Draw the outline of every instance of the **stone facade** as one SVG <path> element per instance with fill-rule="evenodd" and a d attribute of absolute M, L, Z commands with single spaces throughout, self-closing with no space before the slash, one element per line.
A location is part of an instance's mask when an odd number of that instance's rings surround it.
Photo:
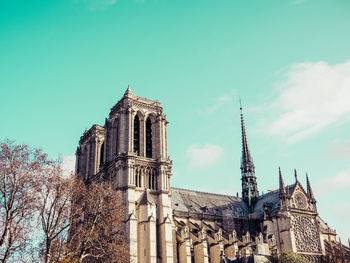
<path fill-rule="evenodd" d="M 299 181 L 295 170 L 295 184 L 284 186 L 281 169 L 279 173 L 279 189 L 260 196 L 259 194 L 254 165 L 249 150 L 241 107 L 242 143 L 242 162 L 241 166 L 242 186 L 242 197 L 225 195 L 173 188 L 170 183 L 172 164 L 167 152 L 167 122 L 161 103 L 136 96 L 128 88 L 123 97 L 111 110 L 104 126 L 94 125 L 84 133 L 80 140 L 76 155 L 76 173 L 86 181 L 109 181 L 120 194 L 126 206 L 125 217 L 125 229 L 130 247 L 130 262 L 139 263 L 188 263 L 251 262 L 267 262 L 270 255 L 283 252 L 296 252 L 306 257 L 312 262 L 320 262 L 326 253 L 328 243 L 336 243 L 336 233 L 318 216 L 316 203 L 308 177 L 305 190 Z"/>

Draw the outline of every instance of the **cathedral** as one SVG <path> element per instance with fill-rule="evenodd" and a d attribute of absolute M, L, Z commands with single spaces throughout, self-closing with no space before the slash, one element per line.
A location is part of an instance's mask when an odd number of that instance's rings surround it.
<path fill-rule="evenodd" d="M 241 107 L 242 156 L 240 168 L 241 172 L 242 190 L 241 197 L 171 187 L 172 163 L 168 156 L 167 141 L 167 120 L 160 102 L 136 96 L 129 87 L 123 97 L 111 109 L 104 126 L 94 125 L 81 136 L 76 154 L 76 174 L 87 182 L 96 181 L 108 181 L 121 196 L 125 207 L 125 230 L 130 251 L 130 262 L 139 263 L 207 263 L 236 262 L 269 262 L 270 256 L 278 253 L 295 252 L 312 262 L 350 262 L 340 258 L 340 253 L 350 256 L 350 249 L 336 241 L 336 232 L 327 225 L 318 215 L 316 202 L 308 176 L 306 174 L 306 186 L 301 183 L 296 170 L 294 184 L 285 186 L 281 169 L 276 174 L 276 184 L 279 180 L 279 188 L 264 194 L 259 193 L 254 163 L 248 145 L 243 115 Z"/>

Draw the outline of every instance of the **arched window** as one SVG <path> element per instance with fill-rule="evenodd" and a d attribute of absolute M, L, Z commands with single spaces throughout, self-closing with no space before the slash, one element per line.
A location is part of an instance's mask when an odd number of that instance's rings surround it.
<path fill-rule="evenodd" d="M 140 123 L 138 115 L 136 115 L 134 119 L 134 141 L 133 139 L 134 145 L 133 149 L 139 156 L 140 152 Z"/>
<path fill-rule="evenodd" d="M 103 142 L 100 148 L 100 166 L 102 166 L 104 162 L 104 144 Z"/>
<path fill-rule="evenodd" d="M 152 124 L 150 119 L 148 118 L 146 122 L 146 157 L 152 158 Z"/>
<path fill-rule="evenodd" d="M 116 145 L 115 150 L 115 154 L 118 155 L 119 149 L 119 133 L 118 128 L 119 130 L 119 125 L 116 125 L 115 128 L 115 141 Z"/>

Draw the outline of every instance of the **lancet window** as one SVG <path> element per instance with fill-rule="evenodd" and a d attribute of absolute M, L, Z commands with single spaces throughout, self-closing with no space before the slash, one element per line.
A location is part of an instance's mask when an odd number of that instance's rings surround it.
<path fill-rule="evenodd" d="M 151 169 L 150 168 L 148 175 L 148 188 L 152 190 L 157 190 L 158 188 L 158 186 L 156 174 L 155 170 Z"/>
<path fill-rule="evenodd" d="M 137 187 L 141 187 L 141 171 L 140 169 L 136 169 L 135 172 L 135 186 Z"/>
<path fill-rule="evenodd" d="M 146 157 L 151 158 L 152 158 L 152 124 L 150 118 L 148 118 L 146 122 Z"/>
<path fill-rule="evenodd" d="M 133 141 L 134 145 L 133 148 L 134 152 L 138 155 L 140 154 L 140 123 L 138 115 L 136 115 L 134 119 L 134 137 Z"/>

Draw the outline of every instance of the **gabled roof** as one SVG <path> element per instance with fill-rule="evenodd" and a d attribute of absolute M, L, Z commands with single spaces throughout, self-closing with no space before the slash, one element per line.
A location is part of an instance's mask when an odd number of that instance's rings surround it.
<path fill-rule="evenodd" d="M 175 188 L 171 188 L 172 198 L 172 209 L 178 212 L 193 213 L 216 216 L 230 215 L 231 216 L 248 218 L 248 208 L 245 202 L 239 197 L 227 195 L 203 192 L 183 189 Z"/>

